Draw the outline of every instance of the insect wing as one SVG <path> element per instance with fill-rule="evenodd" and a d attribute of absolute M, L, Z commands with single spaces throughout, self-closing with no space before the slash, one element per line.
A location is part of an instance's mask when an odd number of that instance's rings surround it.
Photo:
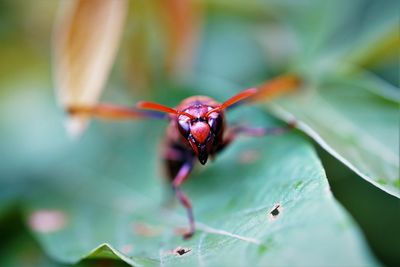
<path fill-rule="evenodd" d="M 100 104 L 92 106 L 72 106 L 68 107 L 67 112 L 72 115 L 82 117 L 82 118 L 89 117 L 95 117 L 103 119 L 117 120 L 132 119 L 163 119 L 167 118 L 166 114 L 162 112 L 146 110 L 141 110 L 136 108 L 119 106 L 115 105 L 107 104 Z"/>
<path fill-rule="evenodd" d="M 262 84 L 257 86 L 258 92 L 252 96 L 247 100 L 250 102 L 261 102 L 268 101 L 283 94 L 291 92 L 298 90 L 301 85 L 301 81 L 299 77 L 295 75 L 282 75 L 284 76 L 279 76 Z"/>

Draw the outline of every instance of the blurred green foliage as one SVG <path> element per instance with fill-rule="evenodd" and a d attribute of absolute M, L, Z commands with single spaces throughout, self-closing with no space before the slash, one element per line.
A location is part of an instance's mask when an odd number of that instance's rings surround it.
<path fill-rule="evenodd" d="M 306 255 L 303 250 L 316 253 L 338 264 L 377 265 L 370 249 L 384 265 L 397 266 L 400 262 L 399 254 L 395 252 L 399 245 L 400 202 L 397 197 L 390 195 L 364 180 L 322 149 L 318 150 L 334 195 L 347 210 L 348 214 L 340 208 L 335 199 L 326 195 L 326 181 L 309 139 L 299 131 L 289 135 L 258 140 L 241 140 L 203 171 L 199 169 L 185 187 L 193 198 L 196 217 L 205 223 L 235 233 L 262 238 L 263 245 L 257 250 L 230 237 L 199 233 L 194 240 L 184 243 L 171 231 L 185 223 L 181 207 L 164 210 L 161 204 L 165 193 L 158 148 L 166 122 L 93 122 L 85 135 L 78 142 L 72 142 L 66 137 L 62 124 L 65 114 L 56 106 L 51 75 L 51 35 L 57 7 L 56 1 L 17 1 L 5 0 L 0 2 L 0 193 L 0 228 L 2 237 L 0 266 L 58 266 L 87 257 L 96 259 L 81 261 L 78 266 L 114 265 L 118 262 L 103 259 L 110 258 L 146 266 L 159 265 L 162 259 L 167 264 L 209 263 L 213 265 L 220 255 L 248 255 L 255 265 L 266 263 L 305 264 L 322 260 L 316 255 Z M 183 98 L 195 94 L 210 95 L 221 101 L 243 88 L 257 84 L 283 72 L 292 71 L 299 73 L 322 94 L 325 101 L 332 103 L 335 111 L 352 118 L 349 123 L 372 133 L 375 141 L 398 153 L 399 66 L 398 61 L 398 3 L 392 0 L 322 1 L 313 0 L 285 1 L 219 1 L 209 0 L 204 2 L 203 25 L 192 68 L 178 78 L 166 75 L 160 64 L 164 51 L 152 10 L 153 6 L 142 1 L 132 3 L 119 55 L 103 98 L 112 103 L 131 104 L 143 97 L 173 106 Z M 350 151 L 345 158 L 354 164 L 358 160 L 370 168 L 382 169 L 377 171 L 356 166 L 359 171 L 396 196 L 399 187 L 396 166 L 389 168 L 383 158 L 371 159 L 368 145 L 362 146 L 364 159 L 358 158 L 346 136 L 341 140 L 332 135 L 339 146 Z M 326 124 L 322 131 L 332 134 L 328 126 L 344 126 L 337 113 L 322 112 L 326 107 L 317 101 L 312 112 L 295 99 L 282 99 L 278 107 L 297 116 L 315 129 Z M 35 210 L 57 210 L 61 207 L 68 215 L 68 229 L 59 233 L 39 233 L 33 230 L 29 218 Z M 272 229 L 262 227 L 263 218 L 276 201 L 286 197 L 293 202 L 279 222 L 286 235 Z M 280 123 L 250 106 L 229 115 L 232 122 L 244 118 L 258 125 L 275 125 Z M 292 180 L 300 174 L 311 181 L 303 194 L 295 195 Z M 181 258 L 167 252 L 179 245 L 192 247 L 194 251 Z M 150 236 L 143 235 L 131 222 L 150 224 Z M 234 216 L 249 207 L 261 207 L 253 216 Z M 144 90 L 136 82 L 147 73 L 151 86 Z M 137 72 L 137 60 L 148 65 L 147 72 Z M 145 47 L 149 57 L 138 57 L 137 47 Z M 89 252 L 103 243 L 110 243 L 117 247 L 102 247 L 96 252 Z M 245 159 L 255 157 L 255 163 L 239 164 L 241 157 Z M 195 251 L 201 239 L 206 249 L 203 253 Z M 144 25 L 149 33 L 140 35 L 137 25 Z M 361 131 L 349 136 L 356 139 L 364 135 Z M 159 226 L 164 234 L 151 235 Z M 271 109 L 278 116 L 282 115 L 276 107 Z M 319 220 L 317 215 L 324 211 L 325 217 Z M 291 247 L 286 240 L 299 242 Z M 145 45 L 134 46 L 138 40 Z M 322 239 L 326 234 L 331 240 Z"/>

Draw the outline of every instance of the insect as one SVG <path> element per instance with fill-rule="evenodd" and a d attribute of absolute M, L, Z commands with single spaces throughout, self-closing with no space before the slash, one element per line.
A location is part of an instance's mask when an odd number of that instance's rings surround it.
<path fill-rule="evenodd" d="M 245 126 L 228 126 L 225 117 L 225 111 L 246 102 L 251 102 L 259 100 L 264 100 L 280 93 L 297 88 L 299 84 L 298 78 L 290 75 L 277 77 L 258 88 L 251 88 L 243 91 L 221 103 L 207 96 L 193 96 L 185 99 L 175 108 L 168 107 L 157 103 L 141 101 L 133 108 L 104 104 L 100 104 L 92 106 L 71 106 L 67 108 L 68 114 L 75 115 L 108 119 L 149 119 L 158 118 L 170 120 L 167 128 L 162 158 L 169 177 L 170 182 L 177 198 L 186 210 L 189 223 L 189 229 L 183 236 L 184 240 L 190 238 L 195 232 L 195 223 L 191 201 L 185 193 L 180 188 L 182 184 L 189 176 L 197 160 L 203 165 L 207 163 L 209 157 L 213 158 L 240 135 L 259 136 L 271 135 L 283 133 L 295 125 L 290 122 L 286 127 L 276 128 L 253 128 Z"/>

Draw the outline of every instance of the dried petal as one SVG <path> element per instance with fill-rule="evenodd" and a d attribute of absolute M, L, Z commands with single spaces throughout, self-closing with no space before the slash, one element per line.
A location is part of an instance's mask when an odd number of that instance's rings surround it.
<path fill-rule="evenodd" d="M 70 105 L 92 105 L 96 103 L 100 95 L 109 74 L 119 43 L 121 33 L 126 15 L 127 5 L 127 0 L 117 0 L 113 1 L 95 0 L 88 1 L 80 0 L 64 0 L 61 5 L 59 14 L 54 33 L 54 72 L 59 102 L 64 108 Z M 84 129 L 88 118 L 77 117 L 75 115 L 68 124 L 74 126 L 69 128 L 70 134 L 80 134 Z"/>

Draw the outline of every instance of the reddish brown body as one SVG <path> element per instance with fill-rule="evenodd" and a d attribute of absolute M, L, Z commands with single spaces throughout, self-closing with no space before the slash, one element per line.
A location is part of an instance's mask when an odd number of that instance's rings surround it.
<path fill-rule="evenodd" d="M 179 132 L 179 121 L 180 117 L 185 117 L 185 115 L 170 114 L 170 122 L 168 126 L 162 155 L 165 162 L 168 175 L 171 181 L 175 178 L 179 170 L 188 160 L 192 161 L 201 153 L 200 149 L 196 146 L 196 140 L 201 145 L 205 146 L 206 153 L 202 163 L 205 164 L 209 155 L 212 159 L 220 149 L 223 144 L 223 137 L 225 126 L 224 112 L 222 111 L 218 114 L 221 119 L 221 124 L 217 126 L 219 131 L 215 133 L 208 123 L 207 116 L 208 112 L 221 104 L 206 96 L 193 96 L 182 101 L 176 108 L 176 110 L 185 112 L 195 117 L 194 119 L 186 118 L 191 121 L 189 136 L 186 137 Z"/>
<path fill-rule="evenodd" d="M 165 164 L 172 187 L 178 199 L 187 211 L 190 229 L 183 237 L 190 238 L 195 233 L 195 223 L 191 204 L 189 199 L 180 188 L 181 184 L 189 177 L 197 157 L 201 164 L 205 165 L 209 157 L 213 157 L 228 145 L 240 134 L 259 136 L 282 133 L 295 125 L 291 124 L 287 127 L 279 128 L 266 128 L 234 127 L 227 129 L 224 114 L 225 110 L 249 98 L 253 99 L 270 97 L 278 93 L 290 90 L 296 87 L 300 83 L 295 76 L 282 76 L 263 85 L 259 90 L 254 88 L 248 89 L 232 97 L 223 103 L 219 103 L 211 98 L 204 96 L 195 96 L 184 99 L 175 109 L 151 102 L 139 102 L 135 108 L 130 108 L 104 104 L 92 106 L 74 106 L 68 107 L 68 111 L 71 115 L 90 116 L 96 116 L 101 118 L 120 119 L 167 118 L 170 122 L 167 129 L 163 153 Z"/>

